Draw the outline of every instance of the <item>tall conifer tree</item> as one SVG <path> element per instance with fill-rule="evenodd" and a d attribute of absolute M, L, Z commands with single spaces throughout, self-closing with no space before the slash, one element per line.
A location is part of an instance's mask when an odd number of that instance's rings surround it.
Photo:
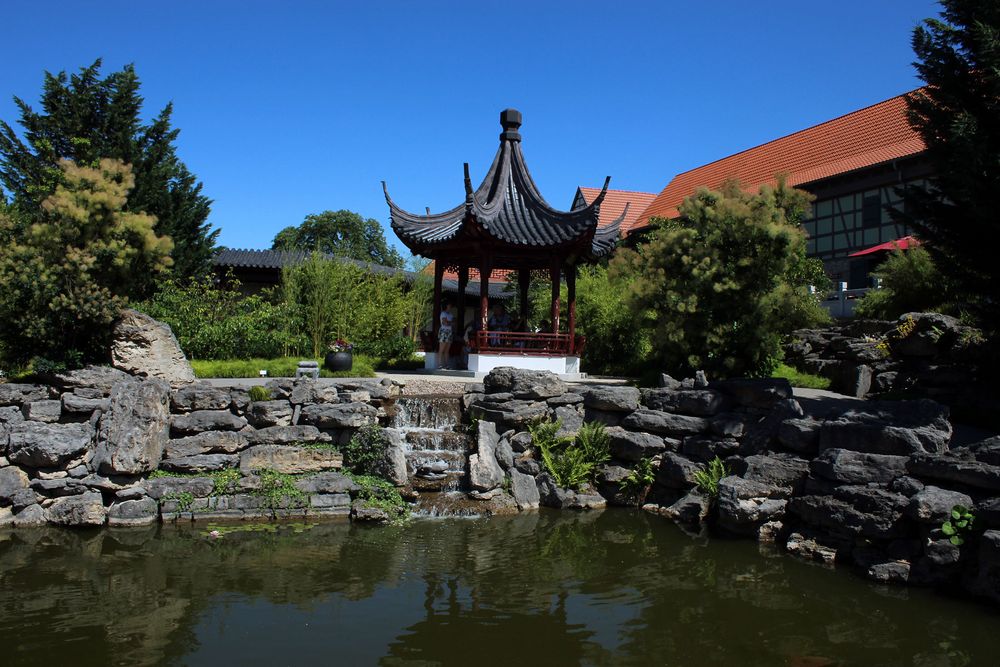
<path fill-rule="evenodd" d="M 45 73 L 39 112 L 19 97 L 13 98 L 20 111 L 20 135 L 7 123 L 0 120 L 0 198 L 8 199 L 10 213 L 16 218 L 36 220 L 46 198 L 53 194 L 64 177 L 58 162 L 66 158 L 80 165 L 96 166 L 102 158 L 118 159 L 130 165 L 136 182 L 126 203 L 126 211 L 148 213 L 156 218 L 156 235 L 170 237 L 174 243 L 172 273 L 180 278 L 198 275 L 208 270 L 218 231 L 212 231 L 207 223 L 211 202 L 202 192 L 202 185 L 177 156 L 174 144 L 180 130 L 171 127 L 172 104 L 168 104 L 148 125 L 140 117 L 144 99 L 139 95 L 140 81 L 132 65 L 101 78 L 101 59 L 71 75 Z M 147 293 L 154 287 L 151 282 L 142 286 L 139 293 Z"/>
<path fill-rule="evenodd" d="M 942 0 L 941 19 L 928 19 L 913 32 L 912 45 L 918 60 L 914 65 L 927 86 L 907 96 L 911 125 L 922 135 L 936 172 L 927 191 L 912 189 L 906 193 L 906 221 L 918 231 L 944 274 L 951 278 L 957 299 L 974 308 L 985 328 L 1000 334 L 1000 272 L 996 268 L 996 242 L 1000 235 L 1000 218 L 996 210 L 996 197 L 1000 189 L 1000 0 Z"/>

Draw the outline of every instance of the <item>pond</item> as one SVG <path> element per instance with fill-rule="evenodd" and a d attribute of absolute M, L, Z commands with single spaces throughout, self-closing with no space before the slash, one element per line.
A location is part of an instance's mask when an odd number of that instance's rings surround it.
<path fill-rule="evenodd" d="M 1000 613 L 971 601 L 951 599 L 925 590 L 880 587 L 842 570 L 835 571 L 762 550 L 753 542 L 688 537 L 670 522 L 627 509 L 591 513 L 543 512 L 491 518 L 416 519 L 405 525 L 376 527 L 340 523 L 220 526 L 221 537 L 209 537 L 205 524 L 80 532 L 49 529 L 0 533 L 0 639 L 4 665 L 283 665 L 287 664 L 388 665 L 618 665 L 622 664 L 842 666 L 907 665 L 932 667 L 995 664 Z"/>

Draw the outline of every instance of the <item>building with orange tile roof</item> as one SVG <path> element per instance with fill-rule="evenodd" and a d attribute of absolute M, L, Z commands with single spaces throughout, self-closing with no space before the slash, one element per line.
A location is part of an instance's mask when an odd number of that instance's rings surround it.
<path fill-rule="evenodd" d="M 850 288 L 867 286 L 869 272 L 878 260 L 867 257 L 849 260 L 849 255 L 863 249 L 907 236 L 911 230 L 892 221 L 888 209 L 903 206 L 897 190 L 902 186 L 923 186 L 932 169 L 924 156 L 925 147 L 921 137 L 910 126 L 907 119 L 905 95 L 901 95 L 676 175 L 628 228 L 626 233 L 636 233 L 648 228 L 652 218 L 676 218 L 680 204 L 700 187 L 718 189 L 726 180 L 737 179 L 746 191 L 757 191 L 762 184 L 774 184 L 777 174 L 786 174 L 789 184 L 815 195 L 812 218 L 804 224 L 809 237 L 809 255 L 823 259 L 828 272 L 835 281 L 847 281 Z"/>
<path fill-rule="evenodd" d="M 622 217 L 620 225 L 623 236 L 627 236 L 629 229 L 633 226 L 640 216 L 656 198 L 657 194 L 644 192 L 608 189 L 601 205 L 598 226 L 605 226 Z M 590 205 L 601 192 L 600 188 L 581 187 L 577 189 L 571 208 L 575 209 Z"/>

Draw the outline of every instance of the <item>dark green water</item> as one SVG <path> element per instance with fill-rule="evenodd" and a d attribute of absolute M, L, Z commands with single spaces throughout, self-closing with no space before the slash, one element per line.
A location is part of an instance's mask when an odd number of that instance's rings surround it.
<path fill-rule="evenodd" d="M 845 571 L 833 571 L 763 552 L 752 542 L 691 539 L 665 520 L 623 510 L 584 514 L 547 512 L 492 519 L 417 520 L 401 527 L 368 527 L 337 523 L 317 524 L 299 533 L 288 525 L 275 532 L 235 532 L 213 540 L 203 535 L 204 526 L 78 532 L 49 529 L 0 533 L 0 665 L 372 665 L 700 665 L 857 666 L 894 665 L 933 667 L 1000 664 L 1000 614 L 976 603 L 949 599 L 924 590 L 877 587 Z"/>

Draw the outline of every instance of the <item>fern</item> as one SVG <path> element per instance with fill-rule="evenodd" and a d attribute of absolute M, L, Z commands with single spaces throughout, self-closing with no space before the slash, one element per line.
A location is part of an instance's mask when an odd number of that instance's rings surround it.
<path fill-rule="evenodd" d="M 732 474 L 731 469 L 717 456 L 703 469 L 695 472 L 694 476 L 698 489 L 707 495 L 713 498 L 717 497 L 719 492 L 718 487 L 719 481 L 723 478 Z"/>

